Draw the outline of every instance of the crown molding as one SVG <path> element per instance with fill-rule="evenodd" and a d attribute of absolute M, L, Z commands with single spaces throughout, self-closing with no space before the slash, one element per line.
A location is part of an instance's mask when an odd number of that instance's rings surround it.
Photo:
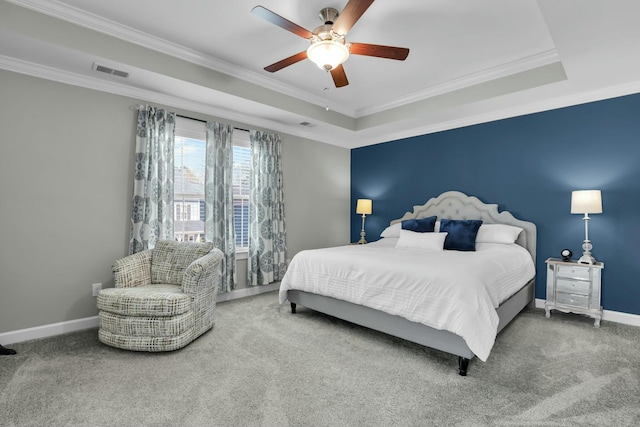
<path fill-rule="evenodd" d="M 47 66 L 0 55 L 0 68 L 21 74 L 85 88 L 128 97 L 143 101 L 155 103 L 186 110 L 241 123 L 245 123 L 257 127 L 277 131 L 304 138 L 337 145 L 334 140 L 328 138 L 324 140 L 316 135 L 292 125 L 234 111 L 227 108 L 213 106 L 170 95 L 164 94 L 149 90 L 138 88 L 66 71 Z"/>
<path fill-rule="evenodd" d="M 318 106 L 325 106 L 327 101 L 324 97 L 315 95 L 301 89 L 269 78 L 259 73 L 254 72 L 203 53 L 149 34 L 54 0 L 5 0 L 11 3 L 111 36 L 185 61 L 211 69 L 309 103 Z M 358 118 L 422 100 L 445 93 L 454 91 L 480 83 L 507 76 L 541 66 L 560 61 L 556 48 L 475 73 L 457 78 L 423 90 L 382 103 L 355 110 L 334 102 L 331 106 L 331 110 L 352 118 Z"/>
<path fill-rule="evenodd" d="M 414 93 L 408 96 L 399 97 L 383 104 L 357 110 L 355 117 L 358 118 L 377 113 L 446 93 L 452 92 L 482 83 L 501 78 L 561 61 L 559 55 L 556 49 L 552 49 L 547 51 L 536 54 L 504 64 L 450 80 Z"/>
<path fill-rule="evenodd" d="M 324 97 L 313 94 L 287 84 L 269 78 L 259 73 L 254 72 L 195 50 L 146 33 L 60 2 L 56 0 L 6 0 L 6 1 L 31 10 L 131 43 L 198 65 L 202 66 L 283 94 L 319 106 L 325 106 L 327 101 Z M 354 111 L 342 105 L 334 104 L 331 108 L 333 111 L 353 117 Z"/>
<path fill-rule="evenodd" d="M 334 136 L 320 132 L 312 133 L 293 125 L 256 116 L 252 116 L 225 108 L 217 107 L 177 97 L 65 71 L 34 63 L 0 55 L 0 69 L 63 83 L 169 106 L 251 125 L 350 149 L 447 130 L 519 116 L 633 94 L 640 93 L 640 82 L 634 82 L 572 95 L 558 97 L 479 114 L 475 114 L 461 118 L 418 127 L 408 127 L 404 124 L 397 124 L 402 129 L 377 129 L 374 136 L 367 135 L 365 131 L 353 131 L 343 130 L 344 136 L 341 142 Z"/>
<path fill-rule="evenodd" d="M 461 118 L 418 127 L 405 127 L 400 131 L 385 133 L 383 139 L 352 146 L 351 148 L 357 148 L 380 143 L 392 141 L 433 133 L 485 123 L 562 108 L 634 94 L 640 93 L 640 82 L 632 82 L 606 88 L 553 98 L 505 108 L 484 113 L 475 114 Z"/>

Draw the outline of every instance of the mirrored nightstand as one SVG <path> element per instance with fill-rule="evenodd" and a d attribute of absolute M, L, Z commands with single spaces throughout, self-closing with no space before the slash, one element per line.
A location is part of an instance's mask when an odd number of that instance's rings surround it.
<path fill-rule="evenodd" d="M 551 258 L 546 260 L 547 266 L 547 295 L 545 304 L 546 318 L 550 317 L 552 309 L 568 312 L 583 314 L 595 318 L 594 326 L 599 327 L 602 316 L 601 297 L 601 272 L 604 267 L 604 263 L 600 262 L 590 265 L 570 261 L 566 262 L 561 259 Z"/>

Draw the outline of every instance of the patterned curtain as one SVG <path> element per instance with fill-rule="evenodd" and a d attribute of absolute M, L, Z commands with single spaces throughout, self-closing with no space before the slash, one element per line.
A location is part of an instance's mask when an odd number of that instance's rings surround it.
<path fill-rule="evenodd" d="M 233 126 L 224 124 L 207 122 L 206 127 L 206 158 L 205 181 L 205 240 L 213 242 L 215 248 L 221 249 L 225 256 L 225 265 L 221 282 L 219 292 L 226 292 L 234 289 L 236 281 L 235 252 L 234 214 L 233 199 L 233 142 L 232 138 L 233 132 Z"/>
<path fill-rule="evenodd" d="M 148 106 L 138 111 L 138 120 L 137 124 L 133 197 L 129 251 L 130 254 L 153 248 L 158 239 L 173 239 L 174 229 L 173 219 L 174 165 L 175 113 Z"/>
<path fill-rule="evenodd" d="M 251 131 L 250 137 L 252 158 L 249 221 L 249 240 L 248 281 L 250 286 L 264 285 L 281 280 L 286 270 L 286 240 L 283 183 L 280 136 L 278 134 L 258 131 Z"/>

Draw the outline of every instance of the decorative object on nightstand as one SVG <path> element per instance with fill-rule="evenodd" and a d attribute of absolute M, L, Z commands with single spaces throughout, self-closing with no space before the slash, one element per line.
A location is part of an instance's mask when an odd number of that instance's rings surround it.
<path fill-rule="evenodd" d="M 361 237 L 358 243 L 361 244 L 366 244 L 367 242 L 365 238 L 365 216 L 372 213 L 372 200 L 368 199 L 357 199 L 356 213 L 362 215 L 362 227 L 360 235 Z"/>
<path fill-rule="evenodd" d="M 597 261 L 592 264 L 583 264 L 549 257 L 546 261 L 547 267 L 547 298 L 545 304 L 546 318 L 550 317 L 552 308 L 565 312 L 584 314 L 595 319 L 594 327 L 599 327 L 602 316 L 601 297 L 601 272 L 605 264 Z"/>
<path fill-rule="evenodd" d="M 592 246 L 588 234 L 589 214 L 599 214 L 603 212 L 602 207 L 602 199 L 600 190 L 581 190 L 572 192 L 571 207 L 571 214 L 584 214 L 585 228 L 585 239 L 582 247 L 584 252 L 578 261 L 580 263 L 593 265 L 597 262 L 591 253 Z"/>
<path fill-rule="evenodd" d="M 562 259 L 564 262 L 568 262 L 571 260 L 571 256 L 573 255 L 572 251 L 569 249 L 562 249 L 561 252 Z"/>

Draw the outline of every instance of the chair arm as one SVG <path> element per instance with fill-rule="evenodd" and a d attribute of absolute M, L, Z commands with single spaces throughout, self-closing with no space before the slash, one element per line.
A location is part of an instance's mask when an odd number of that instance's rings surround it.
<path fill-rule="evenodd" d="M 195 296 L 212 291 L 216 294 L 220 283 L 224 260 L 224 255 L 219 249 L 215 248 L 206 255 L 194 261 L 185 269 L 183 277 L 182 289 L 184 293 Z"/>
<path fill-rule="evenodd" d="M 142 285 L 147 285 L 151 283 L 151 268 L 152 250 L 145 250 L 125 257 L 116 261 L 112 267 L 115 285 L 116 288 L 141 286 Z"/>

